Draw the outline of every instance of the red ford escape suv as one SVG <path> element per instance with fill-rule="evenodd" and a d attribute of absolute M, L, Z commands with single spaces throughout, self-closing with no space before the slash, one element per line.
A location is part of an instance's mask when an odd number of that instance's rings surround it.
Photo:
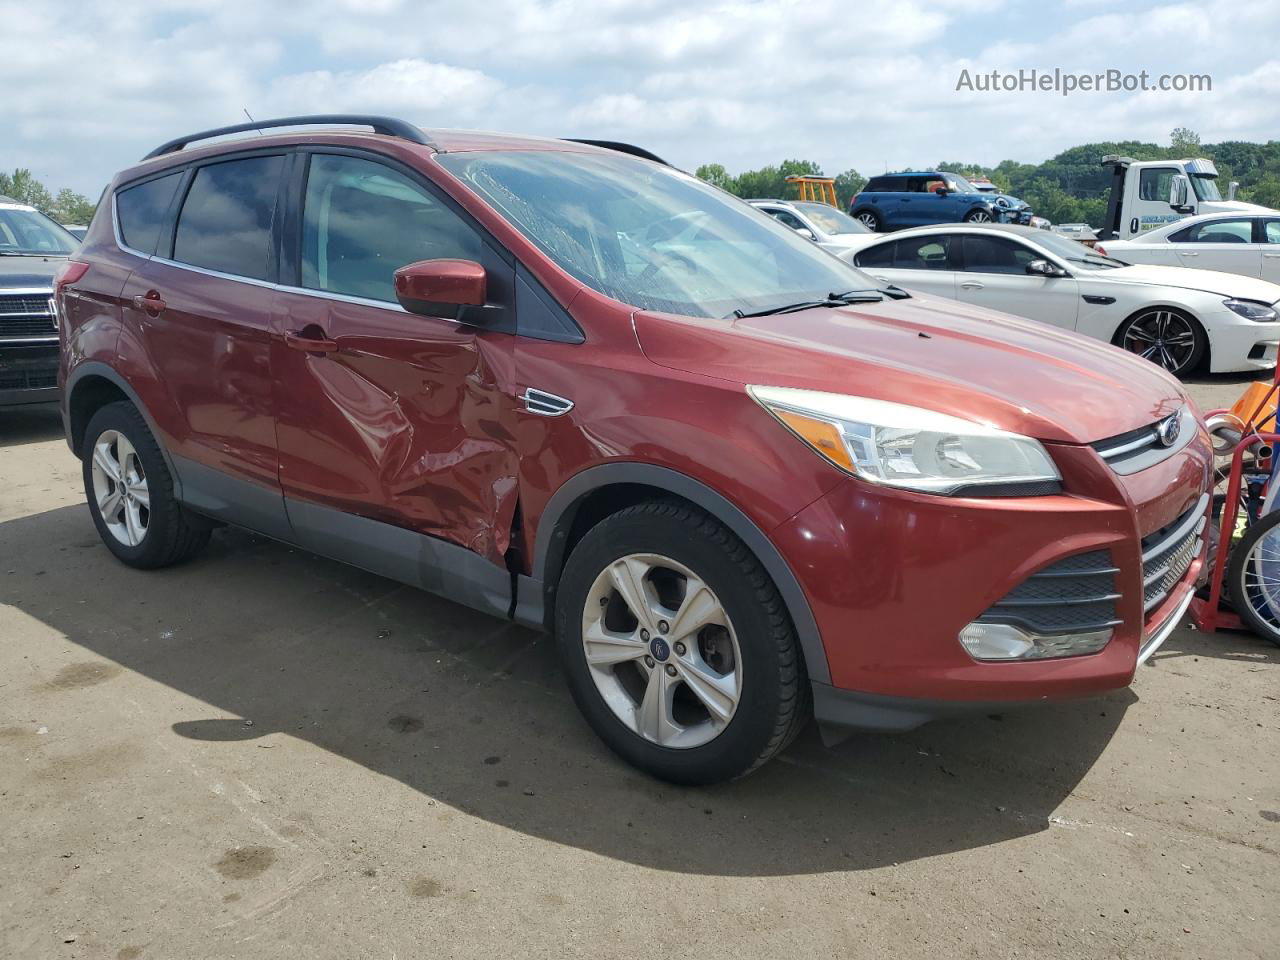
<path fill-rule="evenodd" d="M 909 729 L 937 716 L 1122 688 L 1180 620 L 1202 561 L 1211 448 L 1180 385 L 1153 364 L 1080 336 L 960 304 L 886 289 L 761 212 L 631 146 L 421 129 L 379 117 L 322 116 L 225 128 L 172 141 L 115 178 L 80 250 L 57 280 L 64 418 L 101 539 L 121 561 L 144 569 L 175 563 L 203 547 L 217 522 L 231 523 L 555 634 L 572 694 L 597 734 L 630 763 L 669 780 L 703 784 L 747 773 L 783 748 L 813 713 L 824 729 Z M 194 140 L 303 124 L 307 129 L 191 147 Z M 314 128 L 361 124 L 373 132 Z"/>

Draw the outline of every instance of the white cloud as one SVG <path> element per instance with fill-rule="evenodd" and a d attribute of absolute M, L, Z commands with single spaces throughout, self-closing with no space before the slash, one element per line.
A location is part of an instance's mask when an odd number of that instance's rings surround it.
<path fill-rule="evenodd" d="M 1174 3 L 1134 0 L 1123 6 L 1085 0 L 1050 6 L 991 0 L 869 0 L 854 6 L 834 0 L 690 3 L 686 0 L 491 0 L 467 5 L 453 0 L 316 0 L 285 5 L 252 0 L 68 0 L 58 4 L 0 0 L 6 41 L 0 80 L 10 94 L 0 100 L 0 167 L 30 166 L 49 183 L 95 193 L 111 174 L 169 136 L 255 117 L 306 112 L 365 111 L 399 114 L 424 126 L 470 126 L 547 135 L 634 139 L 684 167 L 715 160 L 735 170 L 792 157 L 814 159 L 833 172 L 856 166 L 865 173 L 942 160 L 1038 160 L 1090 139 L 1165 140 L 1173 126 L 1190 125 L 1206 140 L 1271 138 L 1280 127 L 1280 73 L 1271 49 L 1280 28 L 1280 7 L 1274 4 Z M 1213 93 L 1083 94 L 990 94 L 955 92 L 959 71 L 1028 68 L 1211 73 Z"/>

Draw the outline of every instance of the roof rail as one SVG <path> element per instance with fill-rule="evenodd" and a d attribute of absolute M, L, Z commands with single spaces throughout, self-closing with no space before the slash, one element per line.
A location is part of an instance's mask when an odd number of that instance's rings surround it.
<path fill-rule="evenodd" d="M 649 151 L 641 147 L 622 142 L 606 140 L 571 138 L 564 138 L 566 141 L 595 146 L 628 154 L 669 166 L 666 161 Z"/>
<path fill-rule="evenodd" d="M 142 160 L 147 160 L 181 150 L 192 142 L 231 134 L 283 127 L 311 125 L 360 125 L 372 127 L 373 132 L 402 139 L 434 148 L 434 142 L 418 127 L 399 119 L 381 116 L 353 114 L 323 114 L 282 118 L 239 124 L 203 131 L 168 141 L 150 152 Z"/>

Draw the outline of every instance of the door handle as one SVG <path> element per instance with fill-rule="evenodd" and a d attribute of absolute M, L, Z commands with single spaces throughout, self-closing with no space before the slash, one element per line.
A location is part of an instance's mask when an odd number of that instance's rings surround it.
<path fill-rule="evenodd" d="M 1280 259 L 1280 253 L 1263 253 L 1264 258 L 1275 259 Z"/>
<path fill-rule="evenodd" d="M 1195 257 L 1199 256 L 1199 252 L 1185 251 L 1181 251 L 1181 255 L 1185 257 Z"/>
<path fill-rule="evenodd" d="M 132 298 L 132 303 L 135 308 L 144 310 L 151 314 L 156 315 L 165 310 L 167 305 L 165 300 L 155 291 L 151 291 L 144 295 L 137 295 Z"/>
<path fill-rule="evenodd" d="M 965 289 L 980 289 L 984 288 L 985 284 L 975 281 L 965 281 L 960 284 L 961 287 Z"/>
<path fill-rule="evenodd" d="M 311 353 L 332 353 L 338 351 L 339 347 L 338 342 L 322 337 L 315 337 L 303 335 L 302 333 L 286 332 L 283 337 L 285 345 L 294 350 Z"/>

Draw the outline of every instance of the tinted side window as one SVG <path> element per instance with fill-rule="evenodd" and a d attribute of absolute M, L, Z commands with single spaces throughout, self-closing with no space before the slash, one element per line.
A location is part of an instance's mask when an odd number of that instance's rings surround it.
<path fill-rule="evenodd" d="M 768 212 L 782 223 L 793 229 L 807 229 L 803 223 L 795 216 L 789 212 L 784 210 L 771 208 L 766 208 Z"/>
<path fill-rule="evenodd" d="M 1187 227 L 1170 235 L 1168 239 L 1172 243 L 1179 243 L 1188 242 L 1192 235 L 1194 227 Z"/>
<path fill-rule="evenodd" d="M 897 241 L 890 242 L 876 245 L 859 252 L 855 258 L 855 265 L 864 268 L 892 268 L 894 261 L 894 249 Z"/>
<path fill-rule="evenodd" d="M 928 236 L 898 240 L 893 267 L 900 269 L 916 269 L 949 270 L 948 251 L 951 238 L 946 236 Z"/>
<path fill-rule="evenodd" d="M 900 192 L 906 189 L 905 184 L 905 178 L 888 176 L 882 176 L 880 177 L 873 177 L 864 188 L 864 192 Z"/>
<path fill-rule="evenodd" d="M 172 201 L 183 174 L 178 172 L 121 190 L 116 197 L 116 206 L 119 230 L 124 244 L 134 250 L 149 255 L 154 254 Z"/>
<path fill-rule="evenodd" d="M 316 154 L 311 158 L 304 203 L 301 282 L 304 287 L 365 298 L 395 302 L 393 274 L 400 266 L 423 260 L 446 258 L 480 260 L 482 240 L 473 228 L 419 185 L 382 164 L 354 157 Z"/>
<path fill-rule="evenodd" d="M 971 272 L 1017 274 L 1025 274 L 1025 265 L 1033 260 L 1042 259 L 1040 255 L 1025 246 L 1002 238 L 977 235 L 964 235 L 963 240 L 963 249 L 965 270 Z"/>
<path fill-rule="evenodd" d="M 1264 242 L 1272 244 L 1280 244 L 1280 220 L 1269 220 L 1264 222 Z"/>
<path fill-rule="evenodd" d="M 1185 241 L 1200 243 L 1252 243 L 1252 219 L 1214 221 L 1198 224 L 1191 228 Z"/>
<path fill-rule="evenodd" d="M 175 236 L 173 260 L 235 275 L 265 280 L 269 277 L 272 227 L 284 157 L 272 156 L 226 161 L 201 167 L 197 170 L 179 215 Z"/>

